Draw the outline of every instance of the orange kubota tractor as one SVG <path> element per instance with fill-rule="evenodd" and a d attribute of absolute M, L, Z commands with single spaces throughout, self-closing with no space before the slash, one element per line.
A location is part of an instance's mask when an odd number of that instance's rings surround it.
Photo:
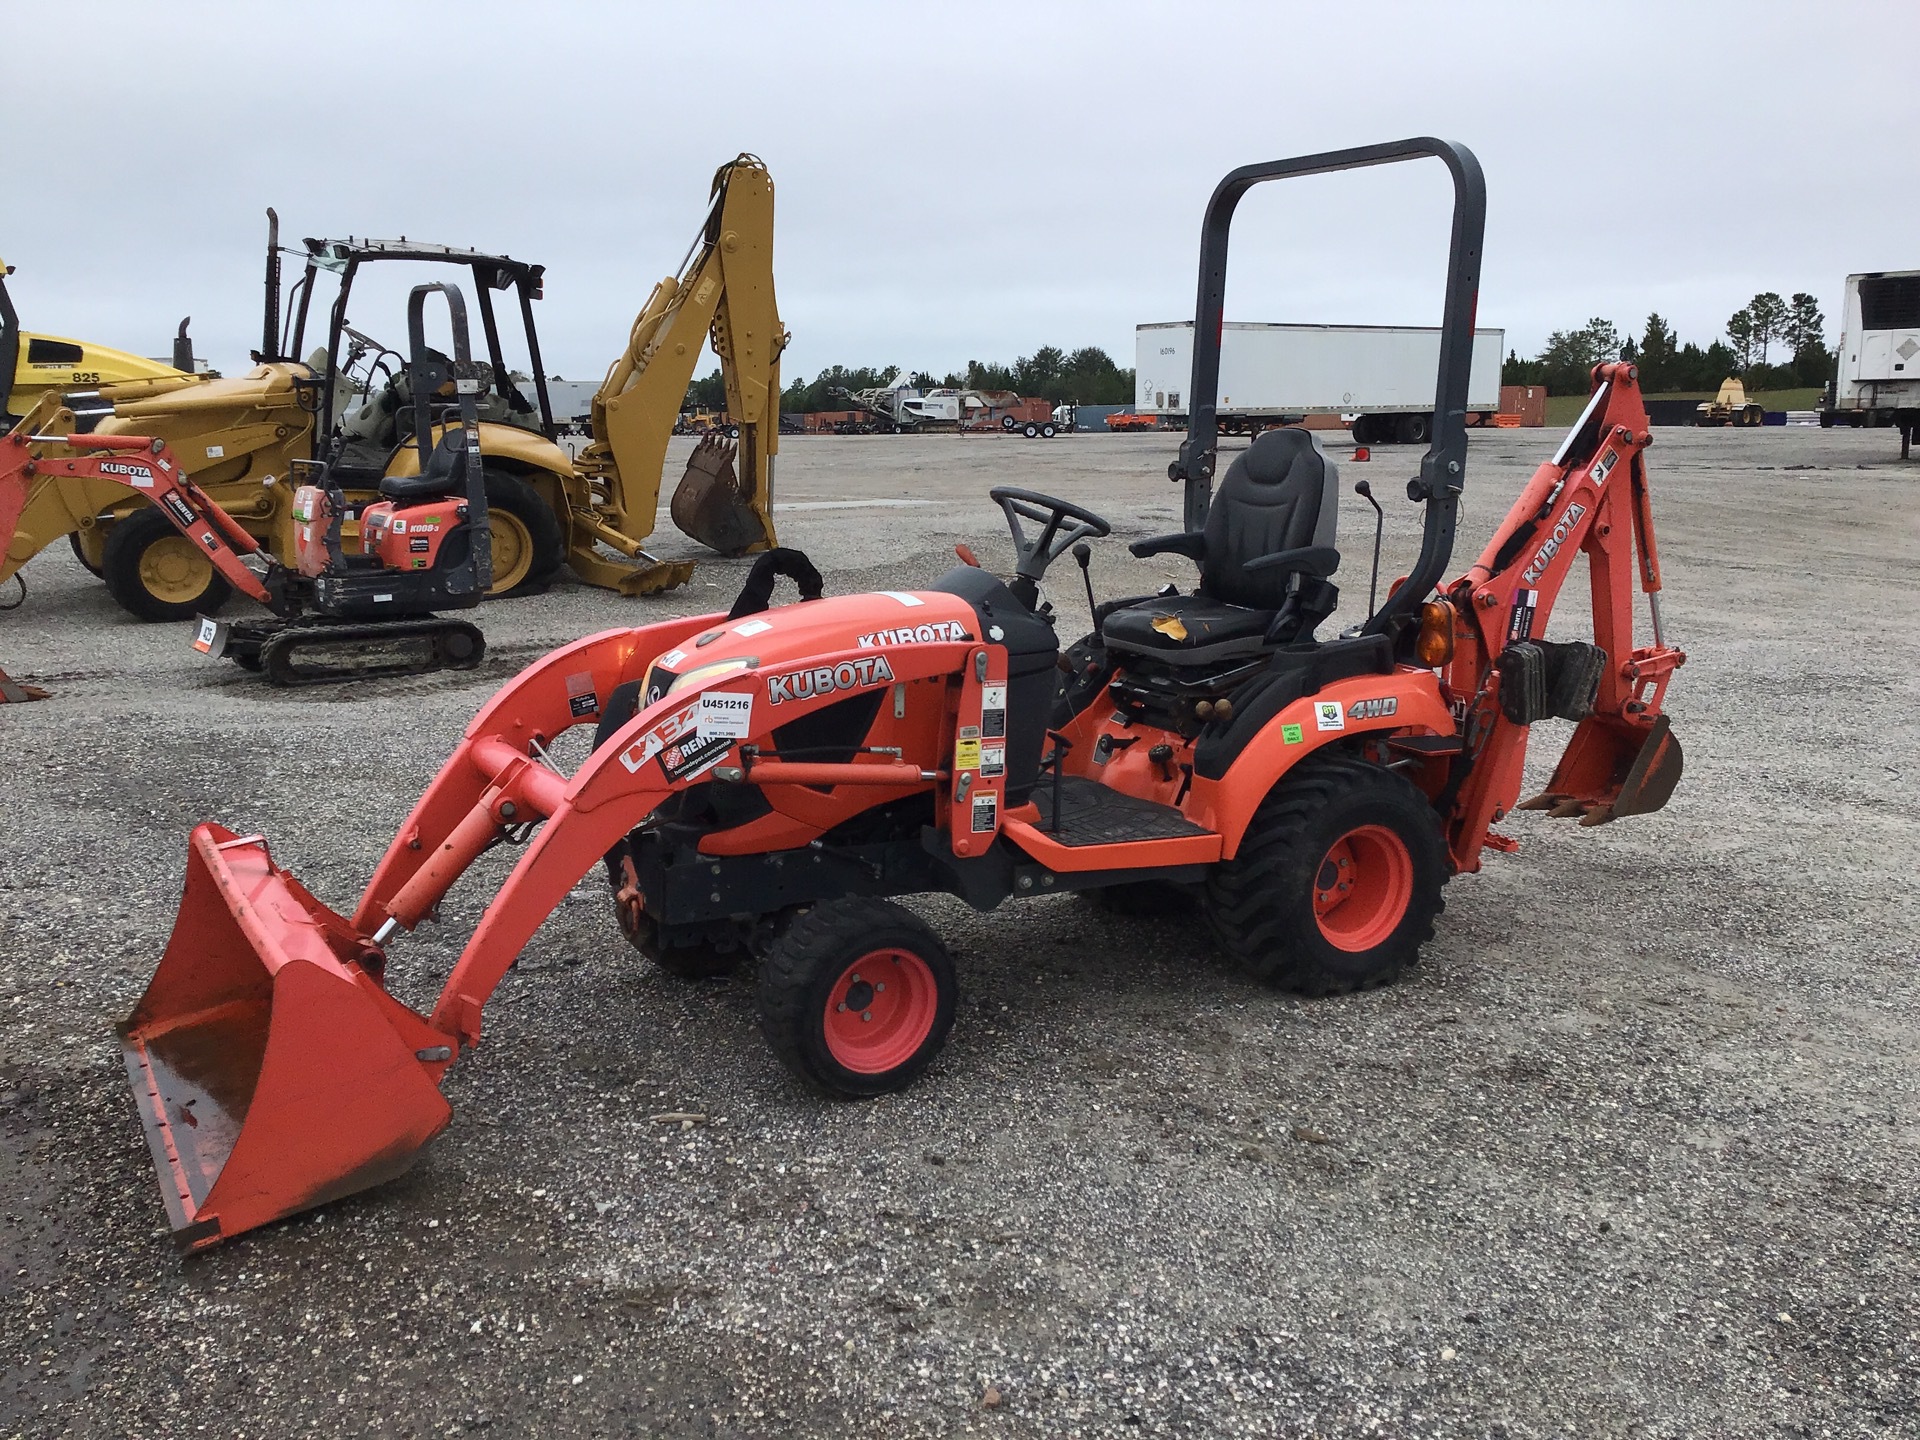
<path fill-rule="evenodd" d="M 1151 882 L 1196 885 L 1221 945 L 1252 973 L 1310 993 L 1363 988 L 1395 979 L 1431 934 L 1447 879 L 1516 844 L 1490 829 L 1516 807 L 1530 726 L 1555 715 L 1578 723 L 1546 791 L 1526 805 L 1591 825 L 1661 807 L 1681 773 L 1662 704 L 1680 650 L 1634 641 L 1634 591 L 1660 590 L 1643 454 L 1650 437 L 1633 366 L 1597 366 L 1588 409 L 1467 571 L 1442 587 L 1467 460 L 1466 390 L 1485 200 L 1478 162 L 1461 146 L 1421 139 L 1242 168 L 1217 187 L 1203 227 L 1192 422 L 1172 475 L 1185 484 L 1187 529 L 1131 549 L 1193 559 L 1196 590 L 1095 605 L 1095 632 L 1063 654 L 1039 584 L 1050 563 L 1110 528 L 1091 510 L 1029 491 L 998 488 L 1018 559 L 1010 578 L 965 563 L 923 588 L 829 598 L 795 551 L 764 554 L 732 611 L 608 631 L 570 644 L 529 668 L 485 705 L 401 828 L 351 914 L 335 913 L 272 861 L 265 840 L 205 823 L 192 833 L 181 914 L 156 976 L 123 1030 L 126 1061 L 178 1239 L 193 1248 L 373 1184 L 404 1169 L 451 1117 L 439 1085 L 456 1058 L 480 1043 L 485 1002 L 547 916 L 591 868 L 606 863 L 622 929 L 669 971 L 700 974 L 756 954 L 761 1025 L 782 1060 L 829 1095 L 870 1096 L 908 1084 L 943 1046 L 955 1016 L 955 968 L 937 936 L 890 897 L 938 890 L 985 909 L 1012 898 Z M 1303 431 L 1262 434 L 1214 483 L 1219 332 L 1230 219 L 1240 197 L 1259 181 L 1424 157 L 1445 162 L 1457 190 L 1432 443 L 1409 493 L 1426 508 L 1420 559 L 1364 624 L 1333 640 L 1314 633 L 1333 610 L 1335 469 Z M 524 845 L 427 1015 L 405 1006 L 382 981 L 401 944 L 481 853 L 505 840 Z M 1580 555 L 1589 561 L 1593 640 L 1546 641 L 1553 603 Z M 555 736 L 591 723 L 599 743 L 571 775 L 549 763 Z M 777 572 L 801 581 L 801 603 L 767 608 Z"/>

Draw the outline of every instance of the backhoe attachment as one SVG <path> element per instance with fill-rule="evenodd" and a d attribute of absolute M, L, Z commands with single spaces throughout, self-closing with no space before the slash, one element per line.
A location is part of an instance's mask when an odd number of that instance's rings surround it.
<path fill-rule="evenodd" d="M 675 525 L 702 545 L 729 556 L 765 549 L 777 543 L 772 514 L 773 461 L 778 448 L 779 358 L 788 338 L 777 313 L 772 276 L 773 185 L 762 161 L 744 154 L 715 173 L 709 213 L 678 274 L 660 281 L 632 326 L 627 348 L 611 367 L 592 405 L 592 441 L 575 462 L 593 500 L 590 513 L 575 512 L 569 561 L 584 579 L 632 594 L 650 593 L 687 582 L 693 562 L 665 562 L 640 548 L 654 527 L 667 448 L 701 352 L 709 341 L 722 366 L 730 427 L 738 430 L 738 446 L 703 437 L 672 497 L 670 512 Z M 640 563 L 637 568 L 610 560 L 597 550 L 603 544 Z"/>

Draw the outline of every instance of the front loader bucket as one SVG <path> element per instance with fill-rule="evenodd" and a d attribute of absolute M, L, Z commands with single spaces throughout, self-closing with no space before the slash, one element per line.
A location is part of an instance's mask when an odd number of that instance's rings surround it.
<path fill-rule="evenodd" d="M 124 1056 L 177 1243 L 190 1250 L 382 1182 L 403 1172 L 451 1117 L 437 1082 L 451 1056 L 451 1040 L 385 992 L 358 957 L 378 953 L 273 862 L 261 837 L 237 838 L 223 827 L 202 824 L 192 833 L 184 897 L 172 936 L 154 979 L 121 1032 Z"/>
<path fill-rule="evenodd" d="M 743 495 L 736 470 L 737 445 L 710 433 L 699 439 L 671 502 L 670 513 L 677 528 L 722 555 L 737 555 L 769 539 L 766 525 L 751 504 L 752 494 Z"/>
<path fill-rule="evenodd" d="M 1520 809 L 1549 811 L 1555 818 L 1579 818 L 1582 825 L 1599 825 L 1624 816 L 1655 812 L 1667 803 L 1682 776 L 1683 758 L 1679 741 L 1671 735 L 1669 718 L 1662 713 L 1650 726 L 1634 725 L 1616 718 L 1591 714 L 1579 724 L 1545 792 L 1520 803 Z"/>

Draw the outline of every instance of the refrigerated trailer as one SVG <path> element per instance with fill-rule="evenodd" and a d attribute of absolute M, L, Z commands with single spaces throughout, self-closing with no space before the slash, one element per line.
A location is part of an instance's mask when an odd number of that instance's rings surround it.
<path fill-rule="evenodd" d="M 1847 278 L 1835 378 L 1828 385 L 1821 412 L 1822 426 L 1895 426 L 1900 430 L 1902 459 L 1909 458 L 1914 432 L 1920 428 L 1920 270 L 1856 274 Z"/>
<path fill-rule="evenodd" d="M 1433 431 L 1432 392 L 1438 361 L 1440 332 L 1437 328 L 1228 322 L 1223 329 L 1217 409 L 1220 433 L 1244 433 L 1318 414 L 1351 417 L 1355 443 L 1426 443 Z M 1184 425 L 1192 365 L 1192 322 L 1167 322 L 1136 326 L 1137 410 L 1173 426 Z M 1487 424 L 1498 410 L 1505 332 L 1492 328 L 1475 330 L 1468 391 L 1469 423 Z"/>

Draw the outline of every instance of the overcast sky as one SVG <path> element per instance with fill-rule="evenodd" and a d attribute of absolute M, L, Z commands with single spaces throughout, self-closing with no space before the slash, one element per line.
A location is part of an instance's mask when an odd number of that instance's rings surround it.
<path fill-rule="evenodd" d="M 791 378 L 836 362 L 946 369 L 1053 345 L 1099 344 L 1129 366 L 1136 323 L 1192 316 L 1200 210 L 1221 173 L 1247 162 L 1427 133 L 1462 141 L 1481 156 L 1491 200 L 1479 319 L 1530 355 L 1550 332 L 1602 315 L 1637 335 L 1650 309 L 1704 345 L 1756 291 L 1813 291 L 1836 326 L 1846 273 L 1920 266 L 1912 145 L 1919 122 L 1920 4 L 1232 4 L 638 4 L 174 4 L 8 6 L 0 55 L 0 145 L 8 180 L 0 243 L 24 326 L 158 355 L 188 312 L 201 353 L 232 374 L 258 342 L 264 207 L 277 206 L 287 237 L 354 232 L 498 249 L 548 266 L 547 298 L 538 311 L 549 373 L 589 379 L 604 371 L 653 282 L 676 267 L 702 215 L 712 170 L 742 149 L 764 157 L 777 184 L 776 273 Z M 1427 163 L 1256 190 L 1236 222 L 1229 319 L 1431 324 L 1437 320 L 1449 193 L 1443 168 Z M 400 341 L 404 318 L 355 307 L 354 324 Z"/>

